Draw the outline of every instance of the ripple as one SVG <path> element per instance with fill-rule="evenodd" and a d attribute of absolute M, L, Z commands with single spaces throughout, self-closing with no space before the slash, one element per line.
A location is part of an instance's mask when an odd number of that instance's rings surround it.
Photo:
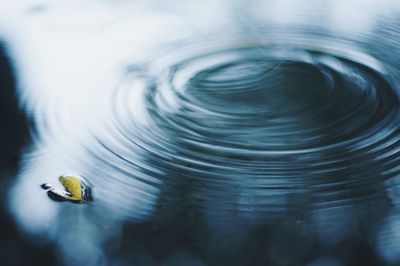
<path fill-rule="evenodd" d="M 235 46 L 218 44 L 184 48 L 176 52 L 149 60 L 143 68 L 131 67 L 118 87 L 108 95 L 109 109 L 104 113 L 107 123 L 92 132 L 95 142 L 88 148 L 96 159 L 111 170 L 122 175 L 112 181 L 124 183 L 126 197 L 132 197 L 132 186 L 137 189 L 136 197 L 141 200 L 158 195 L 162 205 L 171 207 L 183 198 L 189 203 L 207 209 L 268 213 L 287 209 L 302 203 L 301 197 L 311 197 L 316 205 L 335 205 L 361 197 L 368 197 L 386 180 L 398 175 L 399 131 L 399 98 L 395 88 L 386 78 L 387 74 L 364 54 L 325 49 L 307 49 L 303 46 L 259 45 L 240 44 Z M 126 180 L 137 180 L 135 184 L 125 184 Z"/>

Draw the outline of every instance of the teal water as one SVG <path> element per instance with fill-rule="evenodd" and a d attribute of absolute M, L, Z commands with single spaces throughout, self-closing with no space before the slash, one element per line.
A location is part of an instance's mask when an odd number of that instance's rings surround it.
<path fill-rule="evenodd" d="M 57 8 L 50 5 L 21 12 L 20 24 L 0 27 L 1 37 L 4 41 L 1 75 L 1 192 L 2 196 L 0 254 L 6 265 L 34 265 L 41 261 L 45 265 L 397 265 L 400 260 L 398 227 L 400 128 L 398 18 L 390 5 L 361 7 L 356 3 L 321 6 L 317 4 L 290 6 L 272 1 L 250 1 L 247 6 L 223 1 L 212 4 L 224 6 L 216 20 L 204 21 L 210 2 L 203 5 L 204 10 L 180 3 L 171 4 L 170 10 L 159 4 L 87 4 L 93 8 L 91 13 L 82 6 Z M 57 178 L 67 172 L 86 177 L 94 199 L 83 204 L 53 201 L 40 186 L 45 183 L 63 189 Z M 62 19 L 75 9 L 70 24 Z"/>

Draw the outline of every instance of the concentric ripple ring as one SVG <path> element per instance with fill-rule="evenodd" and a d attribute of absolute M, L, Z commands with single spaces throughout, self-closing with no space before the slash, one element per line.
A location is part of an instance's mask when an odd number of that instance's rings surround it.
<path fill-rule="evenodd" d="M 106 130 L 96 131 L 95 137 L 98 144 L 97 157 L 103 158 L 113 154 L 124 163 L 119 169 L 150 188 L 155 187 L 161 190 L 163 204 L 172 205 L 177 196 L 172 192 L 184 184 L 186 201 L 198 206 L 233 209 L 240 211 L 252 210 L 261 212 L 287 208 L 290 195 L 310 196 L 316 204 L 330 204 L 356 197 L 366 197 L 385 181 L 399 174 L 399 95 L 382 71 L 352 58 L 318 50 L 257 44 L 202 50 L 149 61 L 145 70 L 132 68 L 112 95 Z"/>

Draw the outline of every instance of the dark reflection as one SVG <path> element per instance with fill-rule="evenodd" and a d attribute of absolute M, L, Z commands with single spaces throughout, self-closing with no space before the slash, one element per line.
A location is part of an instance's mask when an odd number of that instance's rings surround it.
<path fill-rule="evenodd" d="M 176 265 L 182 258 L 191 257 L 195 263 L 200 257 L 206 265 L 294 265 L 299 264 L 324 265 L 350 265 L 354 264 L 377 265 L 381 262 L 369 241 L 373 240 L 378 226 L 387 215 L 389 202 L 381 181 L 391 177 L 383 173 L 390 166 L 389 150 L 396 149 L 398 100 L 395 90 L 374 69 L 337 57 L 331 66 L 321 63 L 329 55 L 313 54 L 311 62 L 273 61 L 268 65 L 269 55 L 265 56 L 266 50 L 256 51 L 258 61 L 247 61 L 242 69 L 239 62 L 224 62 L 213 69 L 200 70 L 184 75 L 189 79 L 175 88 L 174 78 L 196 61 L 191 59 L 172 69 L 174 73 L 165 75 L 168 87 L 158 83 L 159 88 L 176 90 L 177 100 L 169 102 L 179 106 L 164 106 L 163 98 L 158 96 L 157 88 L 148 87 L 150 116 L 155 122 L 151 134 L 135 137 L 135 142 L 147 147 L 149 159 L 153 157 L 150 147 L 159 150 L 149 163 L 166 169 L 165 182 L 153 222 L 146 226 L 130 225 L 124 235 L 125 246 L 141 246 L 140 253 L 135 259 L 167 261 L 166 265 Z M 158 147 L 174 146 L 174 153 L 165 152 Z M 178 249 L 179 255 L 173 263 L 167 264 Z M 252 63 L 259 72 L 259 78 L 253 70 Z M 171 109 L 178 110 L 171 113 L 162 112 Z M 141 240 L 129 239 L 132 234 Z M 243 49 L 231 52 L 243 53 Z M 296 95 L 299 89 L 306 91 Z M 384 131 L 392 132 L 381 136 Z M 211 79 L 218 84 L 211 84 Z"/>
<path fill-rule="evenodd" d="M 16 95 L 16 83 L 11 65 L 7 57 L 4 44 L 0 41 L 0 123 L 1 127 L 0 134 L 0 223 L 0 256 L 1 260 L 0 264 L 5 265 L 53 265 L 55 261 L 52 248 L 48 246 L 38 246 L 34 245 L 25 237 L 21 235 L 13 219 L 9 216 L 7 196 L 13 181 L 16 177 L 21 156 L 23 150 L 29 142 L 28 125 L 28 121 L 25 116 L 20 107 Z"/>
<path fill-rule="evenodd" d="M 6 56 L 3 43 L 0 42 L 0 78 L 1 82 L 0 113 L 1 131 L 0 142 L 1 140 L 0 166 L 3 171 L 9 168 L 15 168 L 18 163 L 21 151 L 27 143 L 28 127 L 26 119 L 19 106 L 16 95 L 16 84 L 11 66 Z"/>

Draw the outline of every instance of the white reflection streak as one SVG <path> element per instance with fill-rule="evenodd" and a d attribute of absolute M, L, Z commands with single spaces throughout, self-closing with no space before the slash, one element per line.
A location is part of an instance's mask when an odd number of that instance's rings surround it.
<path fill-rule="evenodd" d="M 378 251 L 383 258 L 392 265 L 397 265 L 400 261 L 399 245 L 400 241 L 400 217 L 399 213 L 392 213 L 381 227 L 377 235 L 377 247 Z"/>
<path fill-rule="evenodd" d="M 37 131 L 34 137 L 34 151 L 25 154 L 17 181 L 10 194 L 10 208 L 23 230 L 44 240 L 51 239 L 57 243 L 63 254 L 63 263 L 74 265 L 98 265 L 106 262 L 100 245 L 111 235 L 119 234 L 120 226 L 117 221 L 125 218 L 112 211 L 116 206 L 97 206 L 93 203 L 94 207 L 65 205 L 50 201 L 44 191 L 40 189 L 40 184 L 47 182 L 54 184 L 59 175 L 72 170 L 85 175 L 87 169 L 79 169 L 79 163 L 70 158 L 70 154 L 85 153 L 80 144 L 90 137 L 90 130 L 105 122 L 102 113 L 109 103 L 101 102 L 102 97 L 115 87 L 126 67 L 133 63 L 138 56 L 142 57 L 147 51 L 163 42 L 169 42 L 183 38 L 202 28 L 202 23 L 220 25 L 219 18 L 224 18 L 220 10 L 213 20 L 203 20 L 205 12 L 210 16 L 210 11 L 198 5 L 197 10 L 181 1 L 180 15 L 174 13 L 165 6 L 155 6 L 156 1 L 145 3 L 141 1 L 115 3 L 92 1 L 81 2 L 63 1 L 44 1 L 35 13 L 35 1 L 3 1 L 0 5 L 0 35 L 6 38 L 17 71 L 20 99 L 25 109 L 35 122 Z M 127 196 L 122 193 L 115 193 L 112 200 L 117 206 L 119 202 L 124 202 L 124 207 L 137 208 L 139 216 L 147 217 L 151 212 L 157 198 L 153 197 L 144 202 L 134 195 Z M 108 215 L 102 215 L 102 220 L 90 220 L 97 213 L 107 211 Z M 199 22 L 189 26 L 184 20 L 197 17 Z M 107 193 L 98 192 L 98 202 Z M 134 185 L 140 186 L 140 182 L 133 182 Z"/>

